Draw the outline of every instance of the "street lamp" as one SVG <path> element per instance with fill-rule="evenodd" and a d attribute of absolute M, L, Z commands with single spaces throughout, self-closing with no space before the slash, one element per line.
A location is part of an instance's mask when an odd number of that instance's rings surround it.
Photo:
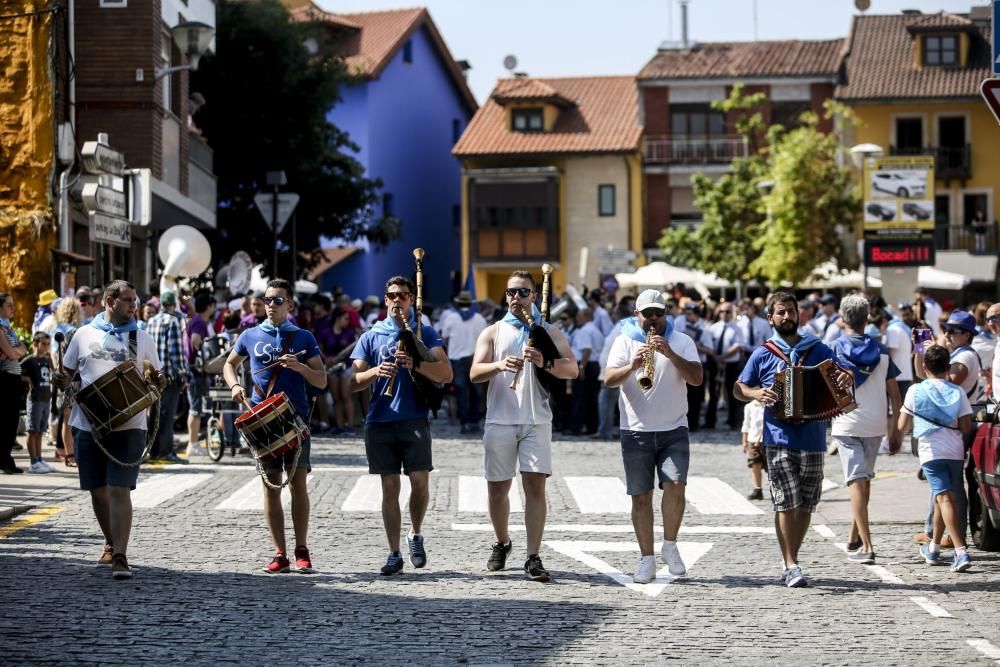
<path fill-rule="evenodd" d="M 196 70 L 201 56 L 207 52 L 215 32 L 213 28 L 205 23 L 194 21 L 188 21 L 177 24 L 170 31 L 172 40 L 180 52 L 187 56 L 188 64 L 170 67 L 155 68 L 154 73 L 155 80 L 173 73 L 186 70 Z"/>

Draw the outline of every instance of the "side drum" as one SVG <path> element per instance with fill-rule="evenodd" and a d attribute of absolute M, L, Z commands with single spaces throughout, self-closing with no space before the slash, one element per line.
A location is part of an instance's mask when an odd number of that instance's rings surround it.
<path fill-rule="evenodd" d="M 90 423 L 95 436 L 99 439 L 105 437 L 112 431 L 126 424 L 130 419 L 143 412 L 159 398 L 157 390 L 146 383 L 133 361 L 125 361 L 117 366 L 77 393 L 75 399 Z"/>
<path fill-rule="evenodd" d="M 235 426 L 250 448 L 253 455 L 258 461 L 265 462 L 276 459 L 288 452 L 293 451 L 301 445 L 308 434 L 308 430 L 296 413 L 291 403 L 285 394 L 281 392 L 266 399 L 240 416 L 235 421 Z"/>

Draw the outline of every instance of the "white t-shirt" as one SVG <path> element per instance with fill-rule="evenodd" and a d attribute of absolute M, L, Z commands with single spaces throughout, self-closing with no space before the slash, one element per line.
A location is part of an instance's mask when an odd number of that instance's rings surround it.
<path fill-rule="evenodd" d="M 977 386 L 981 369 L 978 354 L 973 350 L 966 348 L 952 354 L 951 364 L 961 363 L 968 369 L 968 373 L 961 386 L 963 393 L 967 396 L 971 394 L 975 396 L 974 390 Z"/>
<path fill-rule="evenodd" d="M 858 406 L 855 410 L 834 418 L 832 422 L 831 435 L 836 436 L 869 437 L 878 437 L 886 435 L 887 427 L 888 401 L 886 391 L 886 381 L 890 358 L 888 354 L 882 354 L 878 365 L 861 386 L 855 388 L 855 400 Z"/>
<path fill-rule="evenodd" d="M 441 337 L 447 340 L 448 359 L 456 360 L 474 356 L 477 338 L 487 325 L 483 317 L 477 313 L 473 314 L 469 319 L 463 320 L 460 314 L 448 310 L 441 318 L 439 322 L 440 326 L 438 330 Z"/>
<path fill-rule="evenodd" d="M 750 444 L 762 444 L 765 407 L 761 402 L 754 400 L 745 404 L 744 409 L 744 417 L 741 432 L 747 434 L 747 439 Z"/>
<path fill-rule="evenodd" d="M 913 381 L 912 352 L 912 341 L 905 328 L 897 324 L 889 324 L 886 330 L 886 345 L 889 349 L 892 360 L 900 371 L 897 381 Z"/>
<path fill-rule="evenodd" d="M 995 400 L 1000 401 L 1000 340 L 998 340 L 996 349 L 993 357 L 992 372 L 992 392 Z"/>
<path fill-rule="evenodd" d="M 683 333 L 695 343 L 696 351 L 698 347 L 712 349 L 714 344 L 714 339 L 709 329 L 709 325 L 704 320 L 700 318 L 692 322 L 685 320 L 685 327 Z M 707 354 L 698 351 L 699 359 L 704 364 L 707 360 Z"/>
<path fill-rule="evenodd" d="M 924 299 L 925 313 L 925 320 L 934 333 L 935 338 L 940 338 L 942 332 L 940 319 L 943 312 L 941 307 L 937 302 L 932 299 Z"/>
<path fill-rule="evenodd" d="M 935 460 L 964 460 L 965 456 L 964 446 L 961 432 L 957 430 L 957 419 L 947 425 L 952 428 L 941 428 L 918 438 L 918 456 L 921 464 Z M 915 402 L 914 395 L 918 385 L 913 385 L 908 390 L 904 400 L 904 407 L 911 415 L 915 410 Z M 972 413 L 971 404 L 963 393 L 960 400 L 958 418 Z M 924 381 L 942 384 L 944 380 L 933 378 Z"/>
<path fill-rule="evenodd" d="M 986 369 L 992 367 L 995 348 L 996 346 L 996 338 L 990 333 L 977 335 L 973 338 L 971 345 L 978 355 L 980 362 L 980 369 Z M 981 383 L 985 390 L 985 382 L 981 375 Z"/>
<path fill-rule="evenodd" d="M 105 342 L 105 332 L 90 325 L 79 327 L 68 346 L 64 358 L 64 366 L 69 369 L 78 369 L 81 379 L 81 389 L 91 384 L 123 362 L 128 359 L 128 334 L 123 334 L 124 343 L 113 336 L 109 336 Z M 140 371 L 147 360 L 157 371 L 162 368 L 152 337 L 143 330 L 137 330 L 137 360 Z M 71 426 L 86 431 L 91 431 L 91 425 L 77 403 L 73 404 L 70 422 Z M 131 419 L 115 431 L 138 429 L 145 431 L 147 427 L 146 414 L 142 412 Z"/>
<path fill-rule="evenodd" d="M 688 409 L 686 384 L 675 365 L 663 354 L 654 353 L 654 385 L 648 392 L 641 389 L 636 379 L 638 371 L 632 372 L 621 387 L 619 402 L 621 429 L 645 432 L 661 432 L 687 426 L 687 413 Z M 618 336 L 611 349 L 607 364 L 607 368 L 619 368 L 630 365 L 634 354 L 644 344 L 623 334 Z M 699 356 L 693 340 L 688 336 L 674 331 L 666 339 L 669 346 L 682 358 L 689 361 L 699 362 Z"/>
<path fill-rule="evenodd" d="M 605 371 L 610 354 L 611 349 L 620 332 L 622 327 L 621 322 L 616 322 L 605 339 L 599 359 L 600 369 L 598 379 L 603 381 Z"/>
<path fill-rule="evenodd" d="M 709 331 L 712 337 L 712 349 L 719 353 L 719 338 L 722 337 L 722 346 L 721 351 L 723 355 L 719 360 L 722 363 L 734 363 L 740 361 L 741 355 L 740 349 L 730 355 L 725 355 L 726 350 L 730 349 L 733 345 L 740 344 L 742 348 L 742 343 L 739 330 L 733 322 L 728 323 L 720 320 L 714 323 L 709 327 Z"/>

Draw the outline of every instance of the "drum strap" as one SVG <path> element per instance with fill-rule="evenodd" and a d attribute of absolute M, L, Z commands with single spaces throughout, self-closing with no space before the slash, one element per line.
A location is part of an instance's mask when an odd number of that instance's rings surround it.
<path fill-rule="evenodd" d="M 262 398 L 262 400 L 267 399 L 273 391 L 278 377 L 283 368 L 282 366 L 277 366 L 272 373 L 268 385 L 266 392 L 262 391 L 260 387 L 255 382 L 253 385 L 255 390 Z M 289 354 L 293 336 L 290 336 L 284 343 L 281 352 L 282 356 Z"/>
<path fill-rule="evenodd" d="M 129 332 L 129 341 L 128 345 L 130 358 L 138 365 L 137 338 L 137 330 L 133 330 Z"/>

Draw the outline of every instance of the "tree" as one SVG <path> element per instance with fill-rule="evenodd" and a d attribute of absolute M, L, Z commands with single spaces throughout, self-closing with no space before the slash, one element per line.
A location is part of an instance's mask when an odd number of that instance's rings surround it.
<path fill-rule="evenodd" d="M 218 198 L 218 239 L 212 239 L 216 257 L 223 261 L 239 249 L 248 251 L 255 260 L 270 263 L 274 245 L 272 233 L 253 204 L 253 195 L 266 188 L 265 172 L 282 168 L 288 176 L 288 188 L 302 197 L 296 211 L 299 251 L 307 251 L 317 247 L 320 235 L 367 240 L 380 246 L 399 235 L 400 220 L 376 216 L 379 181 L 364 177 L 364 167 L 346 152 L 358 150 L 347 135 L 327 120 L 328 111 L 340 100 L 339 88 L 352 80 L 336 51 L 336 44 L 322 24 L 290 22 L 287 10 L 278 0 L 220 0 L 217 4 L 216 54 L 205 55 L 192 79 L 192 90 L 202 91 L 207 100 L 193 118 L 214 151 Z M 290 268 L 291 224 L 281 233 L 282 268 Z"/>
<path fill-rule="evenodd" d="M 839 163 L 840 139 L 838 134 L 819 131 L 819 115 L 808 111 L 802 115 L 800 127 L 789 129 L 777 124 L 767 127 L 758 108 L 767 99 L 761 92 L 745 96 L 741 85 L 735 86 L 729 99 L 712 104 L 718 111 L 740 113 L 735 127 L 752 149 L 748 157 L 734 160 L 732 171 L 714 181 L 699 173 L 691 178 L 695 199 L 704 221 L 695 229 L 667 229 L 658 244 L 676 261 L 732 281 L 758 279 L 775 284 L 785 281 L 796 283 L 806 279 L 816 266 L 832 259 L 841 267 L 849 265 L 842 239 L 853 230 L 861 214 L 860 199 L 852 172 Z M 824 114 L 839 127 L 854 121 L 848 109 L 827 101 Z M 769 194 L 763 196 L 758 185 L 767 180 L 774 184 Z"/>

